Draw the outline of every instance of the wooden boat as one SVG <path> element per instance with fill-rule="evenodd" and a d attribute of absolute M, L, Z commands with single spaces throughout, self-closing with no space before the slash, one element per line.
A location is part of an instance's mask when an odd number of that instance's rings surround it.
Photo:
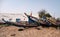
<path fill-rule="evenodd" d="M 25 23 L 25 25 L 24 24 L 21 24 L 21 22 L 10 22 L 10 21 L 6 21 L 6 20 L 2 19 L 5 23 L 10 25 L 18 26 L 18 27 L 38 27 L 38 26 L 43 26 L 43 27 L 57 27 L 60 26 L 60 24 L 57 24 L 57 22 L 56 22 L 56 25 L 52 23 L 51 23 L 51 20 L 47 20 L 48 22 L 43 21 L 33 16 L 27 15 L 26 13 L 25 14 L 27 17 L 31 17 L 31 18 L 27 18 L 30 19 L 30 21 L 33 21 L 30 24 L 28 20 L 27 23 Z M 34 20 L 34 19 L 36 19 Z M 33 19 L 32 19 L 33 18 Z M 48 22 L 49 22 L 49 23 Z"/>

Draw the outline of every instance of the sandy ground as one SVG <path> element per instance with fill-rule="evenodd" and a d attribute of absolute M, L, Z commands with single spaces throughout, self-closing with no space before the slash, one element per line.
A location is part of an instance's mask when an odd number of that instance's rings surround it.
<path fill-rule="evenodd" d="M 41 28 L 41 30 L 36 30 L 38 29 L 32 28 L 26 29 L 22 31 L 19 31 L 17 30 L 21 28 L 13 26 L 7 26 L 9 27 L 4 27 L 0 28 L 0 37 L 60 37 L 60 30 L 57 29 L 57 30 L 54 28 Z"/>

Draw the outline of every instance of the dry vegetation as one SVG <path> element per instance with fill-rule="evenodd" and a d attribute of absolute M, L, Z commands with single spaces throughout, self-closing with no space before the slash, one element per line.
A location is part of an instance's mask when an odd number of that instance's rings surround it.
<path fill-rule="evenodd" d="M 60 37 L 60 30 L 50 27 L 51 28 L 41 28 L 41 30 L 36 30 L 38 29 L 32 28 L 26 29 L 22 31 L 18 31 L 19 28 L 20 30 L 20 27 L 12 26 L 8 26 L 6 27 L 0 27 L 0 37 Z"/>

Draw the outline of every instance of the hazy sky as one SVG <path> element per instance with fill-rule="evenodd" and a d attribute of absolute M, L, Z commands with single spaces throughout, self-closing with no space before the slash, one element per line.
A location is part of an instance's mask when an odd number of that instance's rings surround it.
<path fill-rule="evenodd" d="M 24 12 L 28 13 L 32 11 L 34 15 L 35 12 L 35 14 L 42 9 L 44 9 L 48 12 L 53 16 L 58 17 L 60 17 L 60 0 L 0 0 L 0 13 L 24 13 Z"/>

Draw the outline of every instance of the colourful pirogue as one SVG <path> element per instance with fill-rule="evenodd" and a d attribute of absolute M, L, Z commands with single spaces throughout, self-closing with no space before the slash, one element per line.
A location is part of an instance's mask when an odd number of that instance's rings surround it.
<path fill-rule="evenodd" d="M 13 22 L 7 21 L 3 19 L 2 19 L 5 23 L 10 25 L 11 24 L 15 26 L 22 27 L 36 27 L 40 26 L 47 27 L 60 27 L 60 21 L 59 23 L 55 20 L 52 18 L 45 18 L 47 19 L 41 18 L 39 19 L 33 16 L 28 15 L 25 13 L 24 13 L 28 18 L 29 21 L 26 22 L 24 26 L 21 22 Z"/>

